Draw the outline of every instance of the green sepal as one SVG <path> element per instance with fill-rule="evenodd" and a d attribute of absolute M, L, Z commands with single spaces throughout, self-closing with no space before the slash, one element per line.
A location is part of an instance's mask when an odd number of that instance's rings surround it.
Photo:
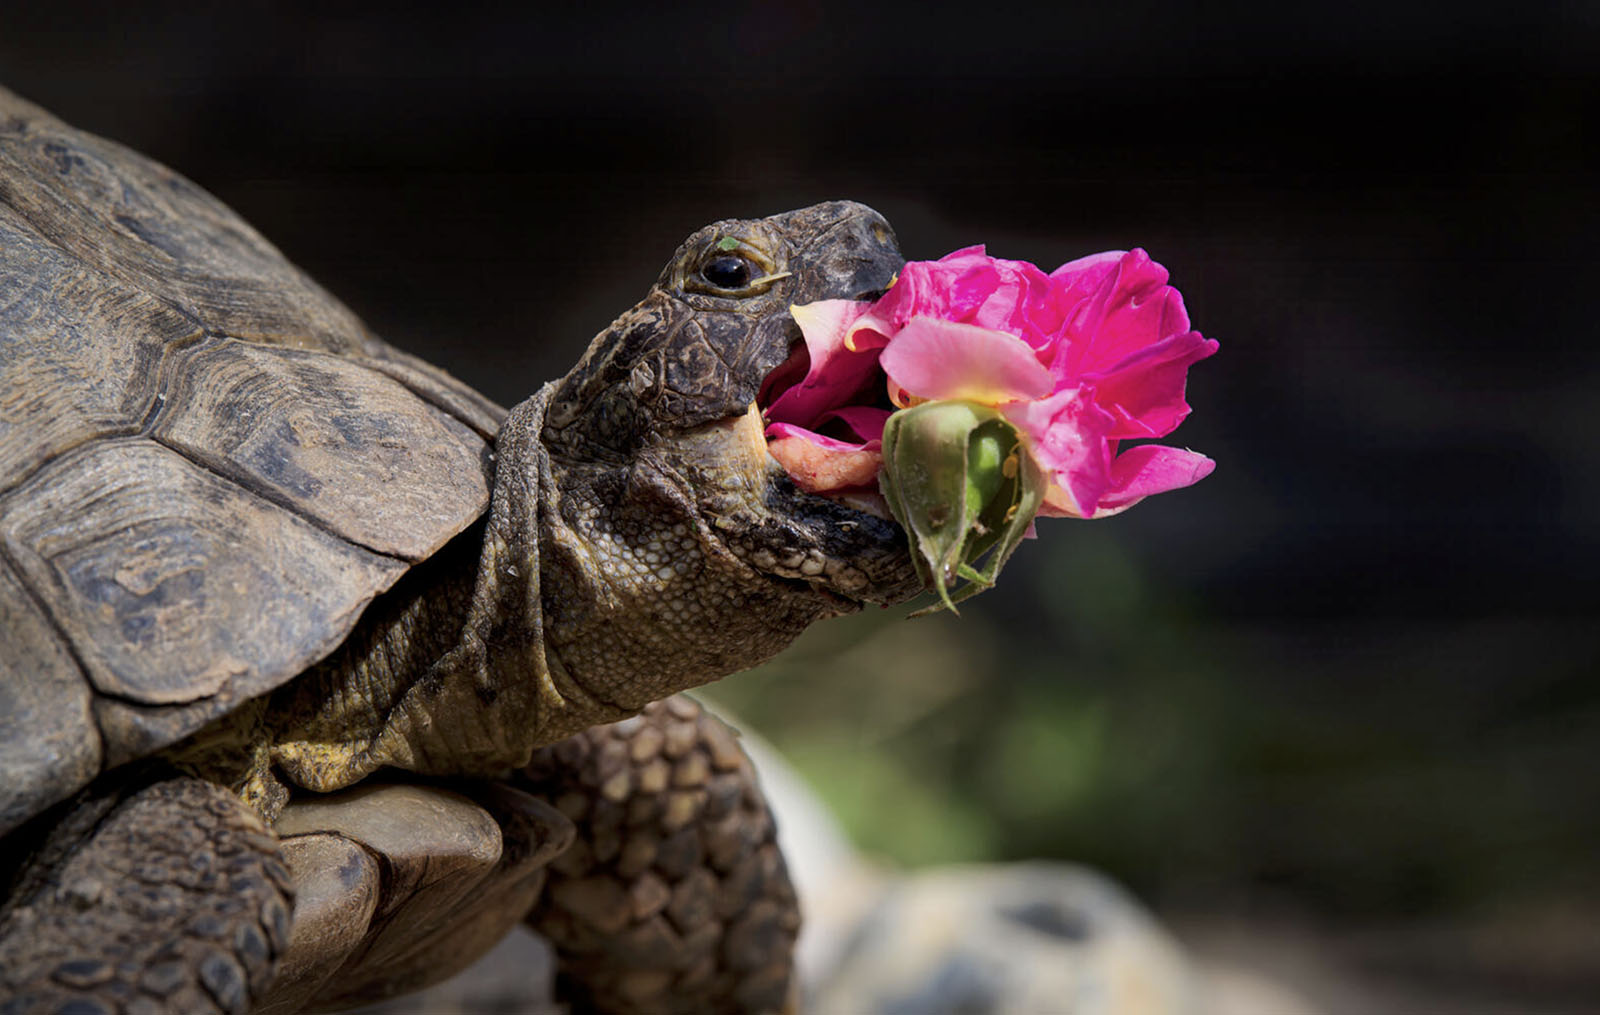
<path fill-rule="evenodd" d="M 883 434 L 884 465 L 879 483 L 892 513 L 907 533 L 913 560 L 922 580 L 939 595 L 940 602 L 912 615 L 919 616 L 945 607 L 957 613 L 955 604 L 993 585 L 1002 566 L 1023 539 L 1043 500 L 1047 480 L 1026 450 L 1015 427 L 993 408 L 979 403 L 952 400 L 926 403 L 891 414 Z M 982 569 L 974 565 L 987 553 Z"/>

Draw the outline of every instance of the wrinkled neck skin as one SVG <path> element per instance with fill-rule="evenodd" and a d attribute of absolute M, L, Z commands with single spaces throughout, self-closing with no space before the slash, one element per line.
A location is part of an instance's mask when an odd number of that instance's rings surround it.
<path fill-rule="evenodd" d="M 731 473 L 698 501 L 682 471 L 647 451 L 615 464 L 554 462 L 540 439 L 549 387 L 511 412 L 501 431 L 492 504 L 476 554 L 469 539 L 459 539 L 378 601 L 342 649 L 264 703 L 251 773 L 235 787 L 270 818 L 288 796 L 281 780 L 321 792 L 343 787 L 386 765 L 432 775 L 492 776 L 525 763 L 533 749 L 594 725 L 626 718 L 649 702 L 760 663 L 784 648 L 811 622 L 859 607 L 756 572 L 726 549 L 708 515 L 741 484 L 761 481 Z M 748 427 L 709 425 L 691 446 L 689 454 L 721 459 L 727 442 L 749 440 Z"/>
<path fill-rule="evenodd" d="M 729 545 L 735 531 L 760 525 L 750 517 L 766 510 L 760 499 L 769 479 L 759 468 L 741 472 L 740 463 L 768 462 L 759 424 L 733 420 L 708 424 L 676 440 L 669 450 L 642 449 L 624 464 L 561 463 L 562 486 L 539 521 L 543 616 L 549 662 L 592 698 L 629 715 L 650 702 L 764 662 L 787 646 L 812 622 L 860 609 L 857 603 L 818 592 L 807 580 L 776 578 L 755 569 Z"/>

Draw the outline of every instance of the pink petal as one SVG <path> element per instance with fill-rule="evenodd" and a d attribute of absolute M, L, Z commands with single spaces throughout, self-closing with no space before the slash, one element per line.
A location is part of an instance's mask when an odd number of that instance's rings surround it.
<path fill-rule="evenodd" d="M 893 335 L 914 316 L 928 316 L 948 320 L 962 320 L 961 315 L 952 311 L 952 286 L 956 280 L 974 271 L 983 272 L 993 259 L 988 258 L 982 244 L 955 251 L 936 261 L 915 261 L 904 264 L 896 281 L 860 323 L 860 327 L 886 338 Z"/>
<path fill-rule="evenodd" d="M 948 303 L 947 319 L 970 322 L 1002 284 L 1001 275 L 994 263 L 987 258 L 983 263 L 974 264 L 950 280 L 946 286 L 946 296 Z"/>
<path fill-rule="evenodd" d="M 1017 335 L 1037 350 L 1045 347 L 1054 333 L 1059 330 L 1062 314 L 1053 301 L 1049 276 L 1028 262 L 993 259 L 1000 282 L 985 302 L 970 319 L 971 323 Z"/>
<path fill-rule="evenodd" d="M 1147 496 L 1192 485 L 1212 473 L 1215 462 L 1204 455 L 1184 449 L 1158 445 L 1139 445 L 1123 452 L 1111 462 L 1110 485 L 1100 502 L 1096 517 L 1120 512 Z"/>
<path fill-rule="evenodd" d="M 767 408 L 765 414 L 768 420 L 812 425 L 826 409 L 860 400 L 876 382 L 876 350 L 850 350 L 844 342 L 851 327 L 872 304 L 845 300 L 828 300 L 791 307 L 791 313 L 799 325 L 809 356 L 809 369 L 801 381 L 780 394 Z"/>
<path fill-rule="evenodd" d="M 881 441 L 883 431 L 891 410 L 870 406 L 858 405 L 838 408 L 823 414 L 821 423 L 834 418 L 841 421 L 865 441 Z"/>
<path fill-rule="evenodd" d="M 826 436 L 801 426 L 788 423 L 772 423 L 765 428 L 764 435 L 770 441 L 785 439 L 801 439 L 826 450 L 836 452 L 861 451 L 873 442 L 864 440 L 853 442 Z"/>
<path fill-rule="evenodd" d="M 1060 329 L 1065 312 L 1054 292 L 1052 279 L 1029 262 L 988 257 L 980 245 L 954 252 L 937 261 L 908 262 L 902 269 L 899 280 L 860 325 L 885 335 L 892 335 L 913 317 L 924 316 L 981 326 L 1017 335 L 1036 349 L 1043 349 Z"/>
<path fill-rule="evenodd" d="M 1186 376 L 1190 365 L 1215 353 L 1220 346 L 1216 341 L 1203 338 L 1198 331 L 1186 331 L 1135 352 L 1103 374 L 1090 373 L 1082 379 L 1093 381 L 1096 402 L 1117 417 L 1119 425 L 1108 435 L 1112 438 L 1149 438 L 1166 436 L 1186 418 L 1190 410 L 1185 398 Z"/>
<path fill-rule="evenodd" d="M 1063 345 L 1051 367 L 1062 382 L 1072 381 L 1086 373 L 1108 369 L 1147 346 L 1158 343 L 1172 335 L 1189 330 L 1189 320 L 1179 292 L 1167 284 L 1168 272 L 1138 248 L 1111 260 L 1109 255 L 1099 255 L 1062 266 L 1052 277 L 1063 287 L 1062 298 L 1074 303 L 1066 320 Z"/>
<path fill-rule="evenodd" d="M 1090 255 L 1065 263 L 1050 273 L 1051 280 L 1060 289 L 1081 299 L 1092 295 L 1128 252 L 1115 250 Z"/>
<path fill-rule="evenodd" d="M 984 328 L 925 317 L 912 318 L 883 351 L 880 363 L 892 383 L 910 394 L 929 399 L 966 399 L 996 405 L 1013 400 L 1038 398 L 1051 391 L 1051 374 L 1039 361 L 1027 343 L 1011 335 Z"/>

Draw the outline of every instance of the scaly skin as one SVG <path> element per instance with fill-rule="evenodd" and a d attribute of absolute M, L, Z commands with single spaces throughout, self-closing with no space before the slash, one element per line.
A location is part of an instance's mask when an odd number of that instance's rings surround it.
<path fill-rule="evenodd" d="M 560 975 L 557 991 L 578 1010 L 661 1015 L 716 1015 L 783 1010 L 792 989 L 792 951 L 801 921 L 796 896 L 776 841 L 776 829 L 748 759 L 727 727 L 683 696 L 652 704 L 626 723 L 592 729 L 536 753 L 533 762 L 514 776 L 515 784 L 550 798 L 578 827 L 578 842 L 553 862 L 548 883 L 528 922 L 558 949 Z"/>
<path fill-rule="evenodd" d="M 0 911 L 0 1011 L 10 1015 L 57 1013 L 73 1015 L 245 1012 L 264 994 L 290 934 L 291 883 L 274 835 L 227 789 L 196 779 L 163 779 L 123 796 L 86 794 L 67 821 L 50 830 Z"/>
<path fill-rule="evenodd" d="M 755 401 L 764 380 L 800 338 L 787 307 L 820 299 L 866 297 L 888 285 L 901 262 L 886 225 L 868 209 L 838 202 L 760 220 L 719 222 L 687 240 L 646 299 L 597 337 L 575 371 L 512 411 L 497 437 L 493 499 L 488 515 L 374 603 L 352 635 L 331 657 L 272 694 L 246 704 L 165 754 L 168 763 L 239 793 L 207 802 L 155 786 L 160 811 L 128 810 L 131 842 L 162 842 L 167 829 L 239 822 L 246 805 L 272 820 L 296 787 L 325 792 L 345 787 L 386 766 L 433 776 L 491 777 L 528 764 L 536 749 L 638 712 L 654 701 L 767 660 L 816 620 L 908 598 L 920 589 L 898 528 L 887 520 L 801 493 L 767 453 Z M 706 914 L 692 887 L 729 877 L 709 912 L 732 936 L 669 970 L 630 967 L 622 950 L 580 934 L 581 995 L 697 1010 L 714 995 L 716 1008 L 764 1010 L 784 993 L 788 957 L 742 946 L 757 939 L 782 952 L 792 940 L 797 918 L 764 810 L 744 768 L 741 801 L 729 814 L 707 805 L 693 817 L 699 842 L 736 841 L 755 851 L 725 871 L 691 865 L 673 904 L 681 930 Z M 247 967 L 243 995 L 215 961 L 195 955 L 183 975 L 206 988 L 172 1011 L 244 1010 L 266 974 Z M 129 844 L 81 828 L 34 862 L 46 880 L 77 865 L 110 863 Z M 45 927 L 37 945 L 0 932 L 0 956 L 92 952 L 112 928 L 70 933 Z M 227 887 L 213 887 L 155 930 L 154 940 L 179 941 L 188 916 L 228 903 Z M 755 282 L 720 291 L 707 265 L 731 253 L 748 260 Z M 249 830 L 218 833 L 215 852 L 254 848 Z M 118 976 L 143 976 L 143 953 L 121 957 Z M 745 888 L 754 893 L 747 912 L 720 911 Z M 69 899 L 47 917 L 75 926 Z M 240 930 L 240 954 L 255 958 L 254 939 Z M 42 965 L 23 986 L 54 981 Z M 150 867 L 153 883 L 179 880 Z M 284 942 L 271 939 L 266 969 Z M 661 819 L 637 806 L 644 825 Z M 633 877 L 621 869 L 591 877 Z M 125 1003 L 107 995 L 106 1011 Z"/>
<path fill-rule="evenodd" d="M 452 976 L 523 918 L 558 950 L 559 993 L 578 1010 L 638 1015 L 780 1011 L 791 1000 L 794 940 L 800 923 L 798 904 L 754 770 L 735 733 L 686 696 L 674 696 L 621 723 L 595 727 L 535 752 L 531 763 L 502 781 L 420 786 L 373 780 L 329 796 L 306 796 L 293 801 L 278 824 L 298 890 L 294 937 L 261 1015 L 339 1009 L 402 994 Z"/>
<path fill-rule="evenodd" d="M 283 868 L 257 818 L 278 815 L 294 791 L 344 788 L 386 765 L 430 776 L 490 776 L 526 762 L 536 748 L 769 657 L 816 619 L 910 596 L 917 583 L 895 525 L 800 493 L 767 454 L 752 403 L 798 338 L 790 304 L 870 295 L 888 285 L 901 262 L 886 224 L 867 208 L 835 202 L 765 219 L 721 222 L 689 238 L 643 301 L 595 340 L 577 368 L 506 418 L 485 468 L 498 408 L 441 372 L 388 347 L 228 209 L 166 168 L 73 128 L 0 89 L 0 290 L 0 365 L 15 423 L 0 439 L 5 553 L 0 553 L 0 684 L 7 751 L 0 751 L 1 1005 L 25 1009 L 82 988 L 61 1012 L 241 1010 L 254 1002 L 282 943 Z M 447 853 L 448 820 L 389 845 L 421 866 Z M 619 238 L 578 237 L 590 255 Z"/>
<path fill-rule="evenodd" d="M 271 818 L 294 785 L 324 792 L 350 785 L 385 765 L 427 774 L 487 776 L 526 763 L 534 748 L 636 712 L 648 703 L 768 660 L 816 620 L 907 598 L 920 589 L 894 524 L 800 492 L 767 453 L 754 403 L 762 382 L 799 338 L 788 305 L 823 298 L 866 295 L 888 283 L 901 260 L 880 217 L 861 206 L 837 202 L 760 220 L 719 222 L 688 239 L 646 298 L 599 335 L 573 372 L 512 411 L 498 436 L 496 478 L 489 516 L 378 602 L 335 655 L 251 710 L 243 708 L 174 753 L 188 769 L 213 772 Z M 712 294 L 700 273 L 732 237 L 777 280 L 738 297 Z"/>

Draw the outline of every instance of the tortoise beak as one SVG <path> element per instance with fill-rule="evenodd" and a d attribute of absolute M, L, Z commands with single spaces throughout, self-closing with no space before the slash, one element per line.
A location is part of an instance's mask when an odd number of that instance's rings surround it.
<path fill-rule="evenodd" d="M 790 295 L 790 302 L 803 303 L 826 299 L 872 300 L 882 295 L 905 263 L 892 229 L 882 215 L 865 205 L 848 201 L 831 201 L 790 212 L 778 217 L 790 220 L 783 225 L 795 235 L 808 237 L 791 260 L 808 265 L 806 276 Z"/>

